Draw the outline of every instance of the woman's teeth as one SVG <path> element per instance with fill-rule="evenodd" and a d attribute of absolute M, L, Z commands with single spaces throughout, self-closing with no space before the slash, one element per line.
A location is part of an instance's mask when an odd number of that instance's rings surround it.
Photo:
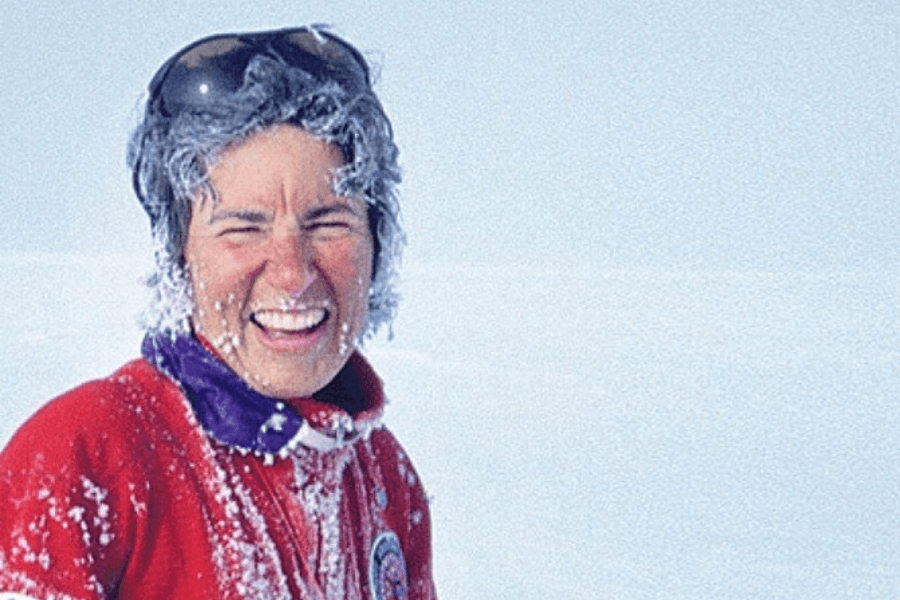
<path fill-rule="evenodd" d="M 314 308 L 306 310 L 286 312 L 277 310 L 264 310 L 255 312 L 252 317 L 258 324 L 267 330 L 274 330 L 291 333 L 304 331 L 314 328 L 323 322 L 328 314 L 324 308 Z"/>

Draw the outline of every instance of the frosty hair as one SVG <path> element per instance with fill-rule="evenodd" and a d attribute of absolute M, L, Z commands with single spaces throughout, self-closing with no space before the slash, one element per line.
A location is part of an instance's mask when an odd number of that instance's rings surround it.
<path fill-rule="evenodd" d="M 127 160 L 132 171 L 135 193 L 150 217 L 155 245 L 155 271 L 147 280 L 152 292 L 151 305 L 143 321 L 147 331 L 176 334 L 188 331 L 193 302 L 184 253 L 192 205 L 196 198 L 210 198 L 215 203 L 216 194 L 208 178 L 208 167 L 214 164 L 223 150 L 259 132 L 282 123 L 293 124 L 342 149 L 346 162 L 335 174 L 334 189 L 339 195 L 364 199 L 374 244 L 372 280 L 368 300 L 368 315 L 361 338 L 372 337 L 382 325 L 390 326 L 396 313 L 399 298 L 395 288 L 400 257 L 405 238 L 399 219 L 399 203 L 395 187 L 402 181 L 390 122 L 371 87 L 353 94 L 332 79 L 323 81 L 274 57 L 259 54 L 250 59 L 239 90 L 203 110 L 183 110 L 171 117 L 152 112 L 149 102 L 129 142 Z"/>

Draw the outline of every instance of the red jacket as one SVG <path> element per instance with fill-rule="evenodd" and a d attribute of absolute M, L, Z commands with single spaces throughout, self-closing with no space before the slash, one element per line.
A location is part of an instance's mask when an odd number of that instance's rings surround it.
<path fill-rule="evenodd" d="M 169 600 L 258 599 L 390 599 L 429 600 L 435 598 L 431 569 L 429 513 L 423 489 L 413 467 L 392 434 L 377 423 L 383 401 L 380 386 L 366 391 L 374 400 L 358 430 L 372 427 L 367 436 L 327 452 L 299 446 L 282 456 L 258 455 L 215 441 L 200 426 L 181 388 L 144 359 L 129 363 L 107 379 L 88 383 L 50 402 L 19 430 L 0 457 L 0 592 L 16 592 L 40 599 L 132 598 Z M 314 426 L 333 420 L 339 408 L 309 399 L 300 406 L 302 416 Z M 366 381 L 378 381 L 359 354 L 350 363 L 367 374 Z"/>

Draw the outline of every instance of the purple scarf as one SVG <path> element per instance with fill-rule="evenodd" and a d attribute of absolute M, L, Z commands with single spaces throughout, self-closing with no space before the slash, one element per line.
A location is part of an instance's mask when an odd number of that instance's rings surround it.
<path fill-rule="evenodd" d="M 262 454 L 276 454 L 285 449 L 303 425 L 303 419 L 283 402 L 260 394 L 252 389 L 230 369 L 206 350 L 192 335 L 180 335 L 173 338 L 163 334 L 145 336 L 141 350 L 146 359 L 181 385 L 192 405 L 198 419 L 207 432 L 219 442 Z"/>

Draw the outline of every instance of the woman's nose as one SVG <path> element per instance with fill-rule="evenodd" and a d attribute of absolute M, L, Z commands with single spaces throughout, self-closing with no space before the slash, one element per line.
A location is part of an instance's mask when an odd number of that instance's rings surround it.
<path fill-rule="evenodd" d="M 301 236 L 296 234 L 286 234 L 276 237 L 272 242 L 272 249 L 269 261 L 270 281 L 275 287 L 291 297 L 297 297 L 303 294 L 317 277 L 311 250 Z"/>

